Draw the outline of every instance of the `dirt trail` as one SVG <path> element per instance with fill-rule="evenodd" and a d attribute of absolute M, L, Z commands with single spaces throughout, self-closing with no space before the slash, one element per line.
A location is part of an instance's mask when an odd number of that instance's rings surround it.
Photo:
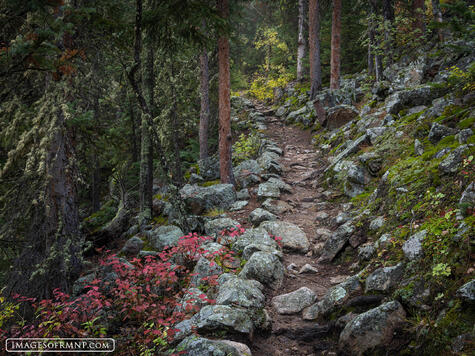
<path fill-rule="evenodd" d="M 282 180 L 292 186 L 294 192 L 282 194 L 280 198 L 292 207 L 289 211 L 279 215 L 279 220 L 290 222 L 299 226 L 306 234 L 312 247 L 311 251 L 305 255 L 286 252 L 283 259 L 286 274 L 282 288 L 276 291 L 268 291 L 266 308 L 269 312 L 273 321 L 272 333 L 265 335 L 255 335 L 252 344 L 252 352 L 254 356 L 284 355 L 290 356 L 332 354 L 336 346 L 332 340 L 318 337 L 319 331 L 315 329 L 316 322 L 302 320 L 301 313 L 293 315 L 280 315 L 276 313 L 271 304 L 272 297 L 291 292 L 305 286 L 313 290 L 320 299 L 330 287 L 341 282 L 349 274 L 348 265 L 324 264 L 318 264 L 315 252 L 323 245 L 324 237 L 318 238 L 317 229 L 325 229 L 332 231 L 336 228 L 332 223 L 335 217 L 341 210 L 340 205 L 330 202 L 331 198 L 322 186 L 323 172 L 327 164 L 326 160 L 316 151 L 311 143 L 311 133 L 292 126 L 285 126 L 279 118 L 272 116 L 266 116 L 267 136 L 278 144 L 283 151 L 283 155 L 279 161 L 283 169 Z M 248 227 L 247 218 L 252 210 L 260 206 L 255 194 L 251 193 L 251 200 L 244 210 L 233 214 L 232 217 L 242 222 Z M 292 263 L 296 265 L 297 272 L 304 264 L 309 264 L 318 269 L 318 273 L 311 273 L 299 274 L 288 271 L 287 267 Z M 268 108 L 257 105 L 257 110 L 266 113 Z M 325 220 L 317 219 L 323 212 L 329 215 Z M 306 340 L 295 340 L 294 333 L 301 334 L 297 338 Z"/>

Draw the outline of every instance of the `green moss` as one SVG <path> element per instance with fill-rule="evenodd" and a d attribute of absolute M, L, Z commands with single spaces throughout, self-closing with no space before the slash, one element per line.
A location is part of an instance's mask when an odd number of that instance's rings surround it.
<path fill-rule="evenodd" d="M 218 178 L 217 180 L 209 181 L 201 183 L 200 186 L 205 187 L 207 187 L 219 184 L 220 182 L 220 181 Z"/>
<path fill-rule="evenodd" d="M 155 225 L 160 225 L 158 226 L 164 225 L 168 225 L 168 218 L 164 216 L 160 215 L 161 216 L 154 217 L 153 220 L 152 220 Z"/>
<path fill-rule="evenodd" d="M 473 126 L 475 123 L 475 117 L 469 117 L 462 120 L 457 124 L 458 128 L 463 129 L 469 128 Z"/>
<path fill-rule="evenodd" d="M 115 205 L 116 203 L 112 200 L 107 201 L 99 210 L 88 217 L 84 219 L 83 224 L 84 224 L 84 228 L 90 232 L 93 232 L 98 230 L 104 226 L 116 216 L 117 209 Z"/>
<path fill-rule="evenodd" d="M 215 208 L 208 211 L 204 214 L 204 216 L 209 217 L 216 217 L 221 215 L 225 213 L 225 210 L 216 208 Z"/>

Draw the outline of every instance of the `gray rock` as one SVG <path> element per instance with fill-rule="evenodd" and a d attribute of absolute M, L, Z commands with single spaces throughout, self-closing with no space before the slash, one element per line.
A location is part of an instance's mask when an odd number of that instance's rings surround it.
<path fill-rule="evenodd" d="M 278 245 L 276 241 L 270 237 L 266 230 L 259 228 L 254 228 L 252 229 L 247 229 L 241 236 L 237 237 L 236 241 L 232 245 L 232 250 L 238 253 L 242 253 L 245 249 L 247 247 L 251 245 L 257 245 L 261 247 L 267 246 L 267 250 L 276 251 L 280 250 Z M 249 259 L 250 255 L 248 256 L 242 258 Z"/>
<path fill-rule="evenodd" d="M 324 228 L 320 228 L 316 229 L 316 238 L 321 241 L 325 241 L 331 237 L 332 233 L 333 232 L 328 229 Z"/>
<path fill-rule="evenodd" d="M 219 178 L 220 176 L 220 172 L 219 159 L 217 156 L 213 156 L 207 158 L 203 160 L 198 160 L 199 173 L 202 178 L 206 180 L 215 180 Z"/>
<path fill-rule="evenodd" d="M 383 267 L 376 270 L 367 277 L 365 287 L 365 292 L 373 292 L 371 291 L 386 292 L 396 286 L 403 276 L 404 268 L 401 263 L 392 267 Z"/>
<path fill-rule="evenodd" d="M 195 173 L 191 173 L 189 180 L 190 185 L 191 184 L 202 183 L 205 181 L 204 178 L 199 175 Z"/>
<path fill-rule="evenodd" d="M 345 158 L 351 154 L 358 152 L 361 145 L 368 140 L 368 136 L 365 134 L 353 141 L 350 141 L 344 151 L 341 152 L 332 162 L 325 170 L 325 172 L 329 171 L 331 169 L 344 158 Z"/>
<path fill-rule="evenodd" d="M 427 233 L 427 230 L 423 230 L 411 236 L 405 243 L 404 243 L 402 248 L 404 253 L 405 257 L 411 260 L 417 259 L 422 257 L 423 255 L 422 241 L 423 241 Z"/>
<path fill-rule="evenodd" d="M 315 218 L 316 221 L 320 221 L 321 222 L 326 220 L 327 218 L 328 220 L 329 214 L 327 212 L 323 211 L 320 211 L 316 213 Z"/>
<path fill-rule="evenodd" d="M 221 251 L 226 248 L 222 245 L 218 243 L 214 242 L 207 242 L 201 246 L 205 255 L 206 256 L 214 254 L 217 252 Z"/>
<path fill-rule="evenodd" d="M 318 261 L 322 263 L 326 263 L 332 261 L 340 251 L 347 243 L 349 239 L 353 233 L 355 229 L 351 222 L 347 222 L 339 227 L 326 242 L 323 248 L 322 253 Z"/>
<path fill-rule="evenodd" d="M 271 183 L 265 182 L 266 183 L 261 183 L 258 188 L 257 195 L 258 199 L 277 198 L 279 198 L 280 194 L 280 190 L 276 185 Z"/>
<path fill-rule="evenodd" d="M 236 193 L 232 184 L 218 184 L 207 187 L 203 187 L 186 184 L 180 191 L 181 197 L 184 199 L 185 203 L 192 213 L 197 215 L 215 208 L 222 209 L 228 209 L 236 200 Z"/>
<path fill-rule="evenodd" d="M 253 312 L 244 308 L 227 306 L 228 305 L 209 305 L 202 308 L 199 313 L 199 317 L 196 323 L 196 327 L 199 332 L 225 331 L 227 330 L 247 334 L 254 332 L 254 325 L 251 313 Z"/>
<path fill-rule="evenodd" d="M 217 236 L 217 234 L 226 229 L 234 228 L 240 224 L 236 221 L 230 218 L 216 218 L 218 219 L 208 220 L 205 224 L 205 231 L 206 235 L 211 236 Z"/>
<path fill-rule="evenodd" d="M 385 126 L 391 126 L 393 125 L 395 121 L 392 115 L 388 114 L 384 117 L 382 124 Z"/>
<path fill-rule="evenodd" d="M 369 229 L 373 231 L 377 231 L 378 230 L 382 227 L 384 226 L 385 220 L 383 216 L 380 216 L 372 220 L 369 226 Z"/>
<path fill-rule="evenodd" d="M 281 169 L 277 161 L 279 159 L 279 155 L 273 152 L 268 151 L 264 151 L 260 157 L 256 160 L 262 169 L 270 173 L 282 174 L 281 173 Z"/>
<path fill-rule="evenodd" d="M 262 172 L 262 169 L 256 160 L 246 160 L 241 163 L 236 167 L 235 167 L 233 172 L 236 180 L 239 185 L 245 188 L 256 183 L 260 182 L 259 176 Z M 248 198 L 243 198 L 246 199 Z"/>
<path fill-rule="evenodd" d="M 347 197 L 353 198 L 363 193 L 364 193 L 365 189 L 363 185 L 358 184 L 348 181 L 346 181 L 344 187 L 344 192 Z"/>
<path fill-rule="evenodd" d="M 207 295 L 200 290 L 192 287 L 185 290 L 182 298 L 179 304 L 176 306 L 175 311 L 185 313 L 190 313 L 195 314 L 203 306 L 208 304 L 207 299 Z"/>
<path fill-rule="evenodd" d="M 295 122 L 298 117 L 305 114 L 307 111 L 307 107 L 305 106 L 295 111 L 289 113 L 286 118 L 286 122 L 289 123 Z"/>
<path fill-rule="evenodd" d="M 475 301 L 475 279 L 472 279 L 472 280 L 468 282 L 459 288 L 456 293 L 457 296 L 467 302 L 474 303 Z"/>
<path fill-rule="evenodd" d="M 314 320 L 320 317 L 325 317 L 329 315 L 342 305 L 351 297 L 361 292 L 361 286 L 359 282 L 359 276 L 355 275 L 347 278 L 345 281 L 329 289 L 320 301 L 303 310 L 303 320 Z"/>
<path fill-rule="evenodd" d="M 164 249 L 167 246 L 171 247 L 173 246 L 177 246 L 179 242 L 180 237 L 184 236 L 183 231 L 179 227 L 171 225 L 167 225 L 161 226 L 153 230 L 147 232 L 146 235 L 147 235 L 151 245 L 156 249 L 160 251 Z"/>
<path fill-rule="evenodd" d="M 461 130 L 459 133 L 458 132 L 455 136 L 455 137 L 458 141 L 461 144 L 465 144 L 468 140 L 473 134 L 473 133 L 472 129 L 469 128 Z"/>
<path fill-rule="evenodd" d="M 246 200 L 250 199 L 249 189 L 245 188 L 236 193 L 236 195 L 237 199 L 243 201 L 241 200 Z"/>
<path fill-rule="evenodd" d="M 383 163 L 383 159 L 377 154 L 373 152 L 367 152 L 360 155 L 359 158 L 360 161 L 365 167 L 372 176 L 378 176 L 380 170 L 381 170 Z"/>
<path fill-rule="evenodd" d="M 272 299 L 272 304 L 273 306 L 279 314 L 293 314 L 298 313 L 315 302 L 316 298 L 315 293 L 307 287 L 303 287 L 299 289 L 289 293 L 277 296 Z"/>
<path fill-rule="evenodd" d="M 371 259 L 375 252 L 375 248 L 374 248 L 373 244 L 367 244 L 360 246 L 358 249 L 358 259 L 361 261 L 366 261 Z"/>
<path fill-rule="evenodd" d="M 299 271 L 298 273 L 300 274 L 309 273 L 318 273 L 318 269 L 317 268 L 312 266 L 309 264 L 305 264 Z"/>
<path fill-rule="evenodd" d="M 241 210 L 246 206 L 248 205 L 248 201 L 244 201 L 246 200 L 242 201 L 237 201 L 231 205 L 233 206 L 230 207 L 230 211 L 236 211 Z"/>
<path fill-rule="evenodd" d="M 266 230 L 270 234 L 282 238 L 282 247 L 288 249 L 298 251 L 305 253 L 309 250 L 309 242 L 305 233 L 297 226 L 291 223 L 283 221 L 266 221 L 261 224 L 260 227 Z"/>
<path fill-rule="evenodd" d="M 271 199 L 269 198 L 264 201 L 262 205 L 263 208 L 274 214 L 282 214 L 286 212 L 291 210 L 291 206 L 285 202 L 281 200 L 277 200 Z"/>
<path fill-rule="evenodd" d="M 475 206 L 475 182 L 471 182 L 466 188 L 463 192 L 459 201 L 459 205 L 467 211 L 468 209 L 466 208 L 474 208 Z"/>
<path fill-rule="evenodd" d="M 286 107 L 282 106 L 280 107 L 276 110 L 275 116 L 276 115 L 278 117 L 282 117 L 287 113 L 288 109 Z"/>
<path fill-rule="evenodd" d="M 222 305 L 235 305 L 247 308 L 263 308 L 265 303 L 265 297 L 262 292 L 263 288 L 263 285 L 257 281 L 238 278 L 233 276 L 224 283 L 220 285 L 215 303 Z"/>
<path fill-rule="evenodd" d="M 416 106 L 409 109 L 408 110 L 406 115 L 411 115 L 422 112 L 427 109 L 427 106 L 423 105 L 418 105 L 420 106 Z"/>
<path fill-rule="evenodd" d="M 197 287 L 204 283 L 203 278 L 209 277 L 221 274 L 223 272 L 221 267 L 214 261 L 210 261 L 204 257 L 201 257 L 198 261 L 193 271 L 193 275 L 190 282 L 191 286 Z"/>
<path fill-rule="evenodd" d="M 378 347 L 384 348 L 387 350 L 393 338 L 395 330 L 404 325 L 406 314 L 400 303 L 396 301 L 391 301 L 359 315 L 347 324 L 340 335 L 339 342 L 339 348 L 342 353 L 350 355 L 361 355 L 366 352 L 373 350 Z"/>
<path fill-rule="evenodd" d="M 391 246 L 391 241 L 390 243 L 391 237 L 391 235 L 389 234 L 383 234 L 378 240 L 375 244 L 375 248 L 377 249 L 381 248 L 385 249 Z"/>
<path fill-rule="evenodd" d="M 278 289 L 282 283 L 284 275 L 284 268 L 278 257 L 270 253 L 259 251 L 252 254 L 252 255 L 239 274 L 240 278 L 250 279 L 254 279 L 274 289 Z"/>
<path fill-rule="evenodd" d="M 349 214 L 345 212 L 340 212 L 335 218 L 335 223 L 338 225 L 344 224 L 352 219 L 350 215 Z"/>
<path fill-rule="evenodd" d="M 370 141 L 372 145 L 374 145 L 378 142 L 380 137 L 388 130 L 388 128 L 383 126 L 384 127 L 375 127 L 367 129 L 366 132 Z"/>
<path fill-rule="evenodd" d="M 433 99 L 441 95 L 444 90 L 430 86 L 424 86 L 416 88 L 410 90 L 398 91 L 389 96 L 386 100 L 385 104 L 386 108 L 386 112 L 390 114 L 397 114 L 404 108 L 430 104 Z"/>
<path fill-rule="evenodd" d="M 138 237 L 139 236 L 135 236 L 127 240 L 121 251 L 130 256 L 135 256 L 139 253 L 142 248 L 144 244 L 143 240 Z"/>
<path fill-rule="evenodd" d="M 234 348 L 238 351 L 238 355 L 241 356 L 252 356 L 251 350 L 250 349 L 246 344 L 240 343 L 230 340 L 220 340 L 220 342 L 228 345 Z"/>
<path fill-rule="evenodd" d="M 417 139 L 414 142 L 414 151 L 417 156 L 421 156 L 424 152 L 424 147 L 422 143 Z"/>
<path fill-rule="evenodd" d="M 447 147 L 448 148 L 444 148 L 440 151 L 435 154 L 433 158 L 438 159 L 442 158 L 443 157 L 448 154 L 451 150 L 451 149 Z"/>
<path fill-rule="evenodd" d="M 79 278 L 75 281 L 72 288 L 72 292 L 73 296 L 77 296 L 81 294 L 86 291 L 86 286 L 91 285 L 92 281 L 96 279 L 97 275 L 95 272 L 93 272 Z"/>
<path fill-rule="evenodd" d="M 272 221 L 277 219 L 277 216 L 261 208 L 257 208 L 251 212 L 249 216 L 249 220 L 252 224 L 253 226 L 257 226 L 263 222 L 266 221 Z"/>
<path fill-rule="evenodd" d="M 436 144 L 443 138 L 450 135 L 454 135 L 457 131 L 453 129 L 443 125 L 437 123 L 433 123 L 429 133 L 428 139 L 432 144 Z"/>
<path fill-rule="evenodd" d="M 368 184 L 370 182 L 370 178 L 367 174 L 364 168 L 358 165 L 354 164 L 353 164 L 348 167 L 347 176 L 348 181 L 355 184 L 364 185 Z"/>
<path fill-rule="evenodd" d="M 292 193 L 293 191 L 290 185 L 289 185 L 280 179 L 276 179 L 278 178 L 270 177 L 267 182 L 268 184 L 272 184 L 274 185 L 282 192 Z"/>

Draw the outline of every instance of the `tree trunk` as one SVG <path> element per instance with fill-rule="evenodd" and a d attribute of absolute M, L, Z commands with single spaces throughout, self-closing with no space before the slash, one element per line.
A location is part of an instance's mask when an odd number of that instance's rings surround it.
<path fill-rule="evenodd" d="M 376 31 L 376 26 L 375 21 L 378 21 L 379 15 L 377 0 L 370 0 L 370 9 L 372 17 L 371 22 L 370 39 L 373 43 L 371 50 L 372 49 L 374 60 L 374 66 L 376 81 L 382 81 L 383 70 L 382 51 L 380 37 L 381 39 L 381 34 Z"/>
<path fill-rule="evenodd" d="M 208 132 L 210 112 L 209 95 L 209 68 L 208 57 L 206 47 L 202 52 L 200 56 L 200 73 L 201 71 L 200 79 L 201 101 L 199 132 L 200 158 L 202 160 L 208 158 Z"/>
<path fill-rule="evenodd" d="M 321 90 L 322 81 L 321 74 L 320 47 L 320 17 L 319 0 L 310 0 L 309 3 L 309 53 L 310 67 L 311 89 L 311 100 L 315 99 L 316 94 Z"/>
<path fill-rule="evenodd" d="M 220 178 L 222 183 L 230 183 L 233 181 L 231 155 L 231 145 L 232 141 L 230 119 L 230 83 L 229 40 L 227 35 L 220 35 L 218 42 L 218 56 L 219 78 L 219 144 L 220 166 Z M 220 16 L 227 21 L 229 14 L 229 5 L 228 0 L 218 0 L 217 5 Z"/>
<path fill-rule="evenodd" d="M 174 175 L 174 183 L 180 187 L 183 185 L 183 177 L 181 164 L 180 149 L 180 127 L 181 127 L 177 113 L 177 105 L 175 89 L 175 72 L 173 63 L 174 63 L 172 58 L 170 70 L 171 70 L 170 75 L 172 79 L 171 84 L 171 95 L 173 99 L 173 105 L 171 113 L 172 117 L 173 137 L 173 144 L 175 160 Z"/>
<path fill-rule="evenodd" d="M 369 38 L 368 47 L 368 74 L 370 75 L 374 75 L 374 50 L 373 48 L 375 44 L 374 32 L 372 20 L 370 20 L 368 24 L 368 40 Z"/>
<path fill-rule="evenodd" d="M 432 8 L 434 19 L 434 21 L 438 23 L 442 23 L 443 21 L 443 19 L 442 12 L 440 8 L 440 4 L 439 0 L 432 0 Z M 442 42 L 444 39 L 444 34 L 442 29 L 440 28 L 436 31 L 438 31 L 439 42 L 440 40 Z"/>
<path fill-rule="evenodd" d="M 394 11 L 393 0 L 383 0 L 383 18 L 385 23 L 384 28 L 385 52 L 387 60 L 387 65 L 392 64 L 393 62 L 393 42 L 392 40 L 393 24 L 395 17 Z"/>
<path fill-rule="evenodd" d="M 305 54 L 306 44 L 305 46 L 304 31 L 305 5 L 305 0 L 299 0 L 299 6 L 298 29 L 298 42 L 297 65 L 297 79 L 300 83 L 303 79 L 304 75 L 303 61 Z"/>
<path fill-rule="evenodd" d="M 331 66 L 330 89 L 338 89 L 340 85 L 340 54 L 341 32 L 341 0 L 333 0 L 332 28 L 331 47 Z"/>
<path fill-rule="evenodd" d="M 425 33 L 425 24 L 424 20 L 425 6 L 425 1 L 423 0 L 413 0 L 413 8 L 414 26 L 414 30 L 419 30 L 419 36 L 421 36 L 422 37 Z"/>
<path fill-rule="evenodd" d="M 97 153 L 93 151 L 92 163 L 93 161 L 93 166 L 91 197 L 91 204 L 92 202 L 91 212 L 93 213 L 97 212 L 100 208 L 100 167 L 99 163 L 97 159 Z"/>
<path fill-rule="evenodd" d="M 139 159 L 139 151 L 137 133 L 136 122 L 132 100 L 130 97 L 129 104 L 129 113 L 131 124 L 131 130 L 132 152 L 132 161 L 136 163 Z"/>

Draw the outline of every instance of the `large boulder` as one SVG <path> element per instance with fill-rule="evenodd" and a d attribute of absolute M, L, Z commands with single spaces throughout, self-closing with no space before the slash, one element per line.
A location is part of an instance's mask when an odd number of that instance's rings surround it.
<path fill-rule="evenodd" d="M 153 247 L 159 251 L 163 250 L 166 246 L 170 247 L 177 246 L 179 241 L 180 237 L 184 236 L 183 232 L 179 227 L 172 225 L 167 225 L 165 226 L 161 226 L 155 229 L 145 232 L 148 238 L 150 243 Z"/>
<path fill-rule="evenodd" d="M 240 278 L 250 279 L 254 279 L 274 289 L 278 289 L 282 283 L 284 275 L 284 268 L 278 257 L 271 253 L 259 251 L 252 254 L 252 255 L 239 274 Z"/>
<path fill-rule="evenodd" d="M 318 318 L 328 316 L 347 301 L 351 297 L 357 294 L 361 293 L 361 286 L 359 282 L 359 276 L 355 275 L 347 278 L 345 281 L 329 289 L 321 300 L 303 310 L 303 318 L 306 320 L 314 320 Z"/>
<path fill-rule="evenodd" d="M 328 130 L 333 130 L 343 126 L 357 117 L 359 114 L 358 110 L 354 107 L 349 105 L 339 105 L 329 109 L 326 115 L 326 125 L 325 125 Z"/>
<path fill-rule="evenodd" d="M 251 355 L 251 351 L 247 345 L 227 340 L 211 340 L 206 338 L 194 336 L 189 336 L 180 343 L 176 348 L 188 356 L 220 356 L 224 355 L 229 356 L 247 356 Z"/>
<path fill-rule="evenodd" d="M 279 314 L 293 314 L 298 313 L 315 302 L 316 298 L 316 295 L 313 291 L 306 287 L 301 287 L 301 288 L 292 292 L 274 297 L 272 300 L 272 304 L 273 306 Z"/>
<path fill-rule="evenodd" d="M 252 255 L 256 252 L 260 251 L 270 253 L 275 255 L 279 258 L 282 258 L 282 253 L 276 241 L 270 237 L 268 233 L 262 229 L 259 228 L 255 229 L 249 229 L 243 234 L 236 239 L 232 246 L 232 250 L 238 253 L 242 253 L 242 259 L 249 260 Z"/>
<path fill-rule="evenodd" d="M 222 231 L 226 229 L 235 228 L 240 224 L 236 221 L 230 218 L 216 218 L 218 219 L 208 220 L 205 224 L 205 231 L 206 235 L 215 237 Z"/>
<path fill-rule="evenodd" d="M 209 305 L 202 308 L 199 313 L 196 324 L 197 331 L 204 333 L 219 331 L 229 331 L 247 334 L 253 333 L 255 328 L 252 318 L 252 311 L 243 308 L 225 305 Z"/>
<path fill-rule="evenodd" d="M 249 216 L 249 220 L 252 224 L 253 226 L 257 226 L 260 224 L 265 221 L 272 221 L 277 219 L 277 216 L 273 214 L 268 211 L 261 208 L 257 208 L 251 212 Z"/>
<path fill-rule="evenodd" d="M 339 348 L 342 353 L 346 355 L 362 355 L 366 352 L 371 352 L 379 347 L 383 348 L 387 351 L 397 329 L 401 328 L 405 323 L 405 318 L 406 314 L 400 303 L 396 301 L 391 301 L 357 316 L 346 325 L 339 338 Z"/>
<path fill-rule="evenodd" d="M 282 238 L 282 246 L 287 249 L 302 252 L 307 252 L 309 248 L 309 242 L 307 237 L 304 231 L 297 226 L 291 223 L 283 221 L 265 221 L 259 226 L 270 234 Z"/>
<path fill-rule="evenodd" d="M 397 285 L 403 276 L 404 268 L 402 264 L 398 264 L 398 265 L 390 267 L 383 267 L 376 270 L 367 277 L 366 282 L 365 288 L 365 292 L 386 292 Z"/>
<path fill-rule="evenodd" d="M 237 182 L 241 187 L 245 188 L 260 181 L 259 177 L 262 173 L 262 169 L 256 160 L 248 160 L 241 162 L 238 166 L 234 168 L 234 175 Z"/>
<path fill-rule="evenodd" d="M 338 228 L 325 243 L 320 257 L 318 261 L 324 263 L 331 262 L 336 256 L 343 248 L 348 242 L 355 229 L 354 225 L 350 221 L 338 227 Z"/>
<path fill-rule="evenodd" d="M 253 280 L 242 279 L 232 275 L 224 283 L 219 286 L 218 294 L 216 299 L 216 303 L 222 305 L 235 305 L 247 308 L 263 308 L 265 303 L 265 297 L 262 292 L 264 287 L 260 282 Z"/>
<path fill-rule="evenodd" d="M 216 208 L 219 209 L 228 209 L 236 200 L 236 193 L 232 184 L 218 184 L 207 187 L 203 187 L 195 185 L 186 184 L 180 191 L 181 196 L 188 208 L 192 213 L 197 215 Z"/>
<path fill-rule="evenodd" d="M 425 105 L 430 104 L 432 100 L 440 96 L 444 92 L 440 89 L 435 87 L 429 86 L 423 86 L 410 90 L 398 91 L 389 96 L 386 100 L 386 111 L 390 114 L 398 114 L 401 110 L 405 108 L 412 107 L 420 105 Z"/>

